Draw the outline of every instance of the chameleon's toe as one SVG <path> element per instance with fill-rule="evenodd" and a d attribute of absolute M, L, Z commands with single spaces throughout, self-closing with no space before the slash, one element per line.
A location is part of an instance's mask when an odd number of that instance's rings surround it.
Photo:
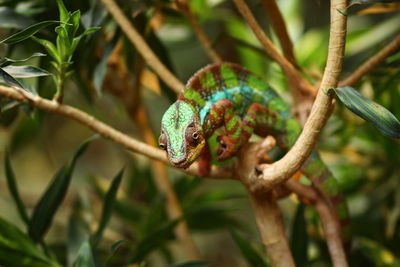
<path fill-rule="evenodd" d="M 219 161 L 223 161 L 228 159 L 234 156 L 235 152 L 235 145 L 231 138 L 230 138 L 227 136 L 219 136 L 218 135 L 217 140 L 221 145 L 218 147 L 216 153 L 218 162 Z"/>

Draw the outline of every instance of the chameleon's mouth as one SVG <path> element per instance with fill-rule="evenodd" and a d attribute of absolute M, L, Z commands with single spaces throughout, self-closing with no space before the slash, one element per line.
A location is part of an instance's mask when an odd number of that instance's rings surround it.
<path fill-rule="evenodd" d="M 187 152 L 186 156 L 183 157 L 178 159 L 179 160 L 174 160 L 173 158 L 169 157 L 169 162 L 170 160 L 171 164 L 178 168 L 185 169 L 186 169 L 198 158 L 202 151 L 205 144 L 205 140 L 203 140 L 196 146 L 198 147 L 193 148 L 189 151 Z"/>

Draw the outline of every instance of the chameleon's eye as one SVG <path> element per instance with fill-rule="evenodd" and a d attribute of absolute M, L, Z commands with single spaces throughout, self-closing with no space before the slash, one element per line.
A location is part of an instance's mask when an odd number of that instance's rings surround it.
<path fill-rule="evenodd" d="M 192 134 L 192 138 L 196 140 L 197 139 L 199 138 L 199 134 L 196 132 L 195 132 Z"/>
<path fill-rule="evenodd" d="M 164 150 L 166 150 L 166 139 L 164 134 L 161 134 L 159 138 L 159 147 Z"/>

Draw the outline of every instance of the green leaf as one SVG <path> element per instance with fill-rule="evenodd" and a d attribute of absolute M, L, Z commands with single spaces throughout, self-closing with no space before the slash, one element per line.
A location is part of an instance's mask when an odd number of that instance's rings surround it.
<path fill-rule="evenodd" d="M 90 231 L 89 226 L 85 220 L 83 213 L 82 202 L 78 198 L 74 203 L 71 215 L 69 219 L 67 231 L 68 238 L 67 245 L 67 260 L 68 266 L 72 266 L 78 256 L 81 247 L 83 243 L 89 239 L 90 235 Z"/>
<path fill-rule="evenodd" d="M 179 220 L 175 220 L 166 224 L 162 227 L 156 230 L 149 234 L 140 241 L 137 245 L 136 249 L 133 254 L 129 262 L 130 264 L 135 263 L 141 262 L 148 254 L 154 250 L 159 248 L 165 244 L 173 235 L 173 231 L 175 227 Z"/>
<path fill-rule="evenodd" d="M 44 28 L 50 25 L 57 23 L 59 23 L 59 21 L 43 21 L 36 24 L 32 25 L 27 28 L 12 35 L 1 41 L 0 42 L 0 43 L 9 44 L 14 44 L 29 38 L 31 37 L 39 31 Z"/>
<path fill-rule="evenodd" d="M 40 39 L 33 36 L 32 35 L 32 39 L 42 45 L 46 50 L 58 63 L 62 63 L 62 61 L 61 57 L 58 52 L 57 49 L 52 42 L 49 41 L 44 39 Z"/>
<path fill-rule="evenodd" d="M 89 144 L 90 140 L 89 141 L 84 142 L 75 154 L 70 164 L 61 168 L 54 177 L 52 182 L 46 191 L 42 196 L 35 208 L 29 225 L 28 232 L 32 239 L 36 242 L 42 241 L 44 235 L 50 227 L 53 218 L 57 210 L 61 204 L 67 192 L 75 165 L 77 160 L 87 148 Z"/>
<path fill-rule="evenodd" d="M 353 88 L 349 86 L 345 86 L 340 88 L 329 89 L 328 92 L 335 92 L 338 97 L 344 104 L 347 108 L 357 115 L 371 123 L 380 131 L 385 135 L 394 138 L 400 138 L 400 123 L 397 119 L 392 113 L 382 106 L 370 100 L 362 95 L 357 91 Z"/>
<path fill-rule="evenodd" d="M 46 54 L 40 53 L 37 52 L 26 58 L 22 59 L 14 59 L 6 58 L 2 59 L 0 63 L 0 67 L 3 67 L 12 63 L 16 63 L 28 61 L 30 59 L 36 57 L 41 57 L 46 56 Z"/>
<path fill-rule="evenodd" d="M 8 7 L 0 7 L 0 27 L 3 28 L 13 28 L 20 29 L 25 28 L 34 23 L 34 22 L 35 21 L 28 17 L 16 12 L 12 9 Z"/>
<path fill-rule="evenodd" d="M 102 29 L 99 27 L 94 27 L 86 30 L 80 35 L 74 38 L 72 42 L 71 49 L 71 53 L 73 53 L 76 49 L 79 43 L 83 37 L 99 30 L 100 29 Z"/>
<path fill-rule="evenodd" d="M 399 2 L 399 0 L 351 0 L 350 2 L 350 6 L 357 4 L 369 4 L 384 3 L 388 3 Z"/>
<path fill-rule="evenodd" d="M 64 25 L 63 25 L 56 27 L 56 29 L 55 30 L 57 34 L 56 44 L 57 42 L 57 49 L 61 58 L 64 62 L 72 53 L 71 52 L 71 45 L 66 28 L 68 26 Z"/>
<path fill-rule="evenodd" d="M 42 69 L 32 66 L 7 66 L 2 69 L 12 76 L 16 78 L 29 78 L 33 77 L 46 76 L 51 75 L 50 73 Z"/>
<path fill-rule="evenodd" d="M 117 31 L 114 35 L 114 36 L 105 46 L 102 59 L 100 61 L 97 65 L 93 73 L 93 79 L 97 95 L 101 95 L 101 92 L 102 86 L 106 71 L 107 62 L 114 48 L 120 37 L 120 31 Z"/>
<path fill-rule="evenodd" d="M 19 215 L 26 225 L 28 225 L 29 221 L 28 215 L 25 206 L 20 197 L 15 177 L 11 164 L 8 151 L 7 151 L 5 155 L 4 161 L 4 165 L 7 182 L 8 188 L 17 207 Z"/>
<path fill-rule="evenodd" d="M 70 15 L 64 4 L 62 0 L 57 0 L 57 4 L 59 11 L 59 17 L 61 22 L 67 22 L 70 16 Z"/>
<path fill-rule="evenodd" d="M 18 266 L 22 267 L 35 266 L 39 267 L 54 266 L 60 266 L 58 263 L 50 259 L 41 251 L 37 247 L 29 238 L 29 237 L 13 225 L 1 218 L 0 219 L 0 266 Z"/>
<path fill-rule="evenodd" d="M 0 83 L 13 87 L 16 87 L 25 90 L 23 86 L 15 79 L 9 74 L 1 68 L 0 69 Z"/>
<path fill-rule="evenodd" d="M 74 11 L 70 17 L 69 22 L 70 23 L 73 25 L 67 28 L 69 28 L 68 33 L 70 40 L 71 43 L 72 41 L 72 40 L 76 33 L 79 28 L 80 24 L 80 19 L 81 15 L 80 10 L 76 10 L 78 11 Z"/>
<path fill-rule="evenodd" d="M 296 214 L 293 222 L 291 234 L 290 239 L 290 244 L 295 262 L 297 266 L 303 266 L 307 265 L 308 259 L 307 260 L 308 242 L 308 237 L 306 227 L 306 223 L 304 215 L 305 208 L 304 204 L 300 203 L 297 208 Z"/>
<path fill-rule="evenodd" d="M 231 235 L 234 241 L 235 241 L 242 253 L 242 254 L 249 264 L 251 266 L 269 266 L 267 263 L 257 250 L 249 243 L 243 238 L 235 232 L 231 230 Z"/>
<path fill-rule="evenodd" d="M 116 176 L 113 180 L 109 189 L 105 196 L 103 207 L 102 214 L 98 229 L 97 230 L 92 239 L 92 243 L 93 247 L 97 247 L 97 246 L 101 239 L 102 238 L 103 232 L 109 221 L 113 210 L 117 192 L 123 176 L 124 170 L 122 169 Z"/>
<path fill-rule="evenodd" d="M 390 251 L 386 248 L 380 244 L 374 241 L 365 238 L 361 238 L 359 242 L 359 246 L 362 253 L 367 257 L 371 259 L 374 264 L 374 266 L 378 266 L 393 267 L 400 266 L 400 259 L 396 258 L 395 254 Z"/>
<path fill-rule="evenodd" d="M 79 251 L 78 256 L 76 260 L 73 265 L 75 267 L 94 267 L 95 265 L 94 256 L 93 258 L 92 249 L 89 241 L 85 241 L 82 245 Z"/>

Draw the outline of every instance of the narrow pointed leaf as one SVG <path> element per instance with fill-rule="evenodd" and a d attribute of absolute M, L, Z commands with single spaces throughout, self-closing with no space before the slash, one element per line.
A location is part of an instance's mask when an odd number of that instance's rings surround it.
<path fill-rule="evenodd" d="M 372 262 L 375 263 L 375 266 L 400 266 L 400 258 L 397 258 L 396 255 L 389 250 L 385 247 L 378 243 L 372 240 L 364 238 L 359 239 L 359 248 L 361 252 L 362 253 L 367 257 L 371 259 Z"/>
<path fill-rule="evenodd" d="M 399 0 L 351 0 L 350 3 L 350 7 L 351 5 L 360 4 L 371 4 L 384 3 L 388 3 L 399 2 Z"/>
<path fill-rule="evenodd" d="M 102 214 L 98 229 L 97 230 L 93 237 L 92 242 L 93 247 L 97 247 L 97 246 L 101 239 L 103 234 L 103 232 L 107 225 L 111 217 L 116 197 L 117 192 L 123 176 L 124 170 L 122 169 L 113 180 L 109 189 L 105 196 L 103 207 Z"/>
<path fill-rule="evenodd" d="M 46 76 L 51 75 L 50 73 L 42 69 L 32 66 L 11 66 L 11 65 L 3 68 L 4 72 L 5 71 L 12 76 L 16 78 L 29 78 L 33 77 Z"/>
<path fill-rule="evenodd" d="M 108 58 L 109 58 L 116 44 L 120 37 L 120 31 L 117 31 L 114 36 L 112 40 L 108 42 L 105 46 L 103 56 L 101 60 L 97 66 L 96 67 L 93 73 L 93 78 L 96 91 L 98 96 L 101 95 L 101 91 L 103 82 L 105 75 Z"/>
<path fill-rule="evenodd" d="M 269 266 L 262 256 L 260 254 L 252 245 L 239 235 L 235 232 L 231 231 L 231 235 L 233 239 L 238 246 L 242 253 L 242 254 L 249 264 L 251 266 Z"/>
<path fill-rule="evenodd" d="M 39 201 L 35 208 L 29 225 L 28 232 L 32 239 L 36 242 L 42 241 L 44 235 L 49 228 L 52 222 L 53 218 L 55 214 L 62 202 L 67 192 L 77 160 L 87 148 L 89 141 L 86 141 L 78 150 L 75 154 L 70 165 L 64 166 L 58 171 L 50 185 Z"/>
<path fill-rule="evenodd" d="M 307 265 L 308 259 L 307 260 L 308 242 L 308 237 L 306 227 L 306 223 L 304 215 L 305 205 L 301 203 L 298 205 L 295 217 L 293 221 L 292 229 L 290 239 L 290 244 L 295 262 L 297 266 L 303 266 Z"/>
<path fill-rule="evenodd" d="M 10 160 L 8 150 L 5 155 L 4 161 L 4 165 L 7 182 L 8 188 L 15 203 L 17 207 L 18 211 L 19 214 L 22 220 L 28 225 L 29 221 L 28 215 L 25 206 L 20 197 L 16 181 L 14 172 L 12 168 Z"/>
<path fill-rule="evenodd" d="M 22 41 L 31 37 L 39 31 L 44 28 L 50 25 L 55 24 L 60 22 L 58 21 L 43 21 L 36 24 L 32 25 L 27 28 L 12 35 L 1 41 L 0 42 L 0 43 L 9 44 L 13 44 Z"/>
<path fill-rule="evenodd" d="M 354 113 L 369 122 L 385 135 L 394 138 L 400 138 L 400 123 L 396 117 L 388 110 L 384 107 L 370 100 L 362 95 L 357 91 L 353 88 L 349 86 L 345 86 L 340 88 L 329 89 L 328 92 L 335 92 L 338 97 L 345 106 Z"/>
<path fill-rule="evenodd" d="M 95 265 L 94 256 L 93 258 L 92 249 L 90 243 L 91 242 L 85 241 L 82 245 L 79 251 L 78 256 L 74 264 L 72 265 L 75 267 L 94 267 Z"/>
<path fill-rule="evenodd" d="M 79 43 L 84 36 L 88 35 L 97 31 L 101 28 L 99 27 L 94 27 L 86 30 L 80 35 L 74 38 L 72 42 L 71 49 L 71 53 L 73 53 L 76 49 Z"/>
<path fill-rule="evenodd" d="M 0 219 L 0 266 L 19 266 L 23 267 L 34 266 L 40 267 L 51 266 L 60 266 L 58 263 L 50 259 L 41 251 L 37 247 L 27 235 L 10 223 L 1 218 Z"/>
<path fill-rule="evenodd" d="M 64 60 L 66 60 L 67 57 L 71 55 L 71 46 L 70 42 L 66 28 L 66 25 L 61 25 L 63 26 L 57 26 L 55 30 L 57 34 L 57 38 L 56 40 L 58 51 L 60 55 L 60 57 Z"/>
<path fill-rule="evenodd" d="M 0 84 L 4 84 L 12 87 L 16 87 L 22 89 L 24 89 L 24 87 L 15 79 L 9 74 L 1 68 L 0 69 Z"/>
<path fill-rule="evenodd" d="M 62 60 L 57 50 L 57 49 L 52 42 L 49 41 L 44 39 L 40 39 L 33 36 L 32 35 L 32 39 L 42 45 L 50 55 L 51 56 L 59 63 L 63 62 L 62 61 Z"/>
<path fill-rule="evenodd" d="M 68 266 L 72 266 L 78 257 L 79 251 L 83 243 L 89 239 L 90 231 L 88 223 L 84 220 L 82 204 L 80 200 L 76 200 L 73 206 L 72 213 L 69 219 L 67 231 L 68 240 L 67 243 L 67 260 Z"/>
<path fill-rule="evenodd" d="M 14 59 L 6 58 L 2 59 L 1 64 L 0 62 L 0 67 L 3 67 L 12 63 L 23 62 L 27 61 L 32 58 L 37 57 L 42 57 L 47 55 L 42 53 L 37 52 L 26 58 L 22 59 Z"/>
<path fill-rule="evenodd" d="M 67 22 L 69 18 L 69 16 L 70 16 L 68 11 L 65 6 L 62 0 L 57 0 L 57 4 L 59 11 L 59 17 L 61 22 Z"/>
<path fill-rule="evenodd" d="M 80 21 L 81 15 L 80 10 L 76 10 L 78 11 L 74 11 L 71 15 L 69 22 L 70 24 L 71 22 L 72 26 L 70 26 L 68 30 L 68 34 L 71 42 L 72 40 L 72 39 L 75 35 L 80 25 Z"/>

